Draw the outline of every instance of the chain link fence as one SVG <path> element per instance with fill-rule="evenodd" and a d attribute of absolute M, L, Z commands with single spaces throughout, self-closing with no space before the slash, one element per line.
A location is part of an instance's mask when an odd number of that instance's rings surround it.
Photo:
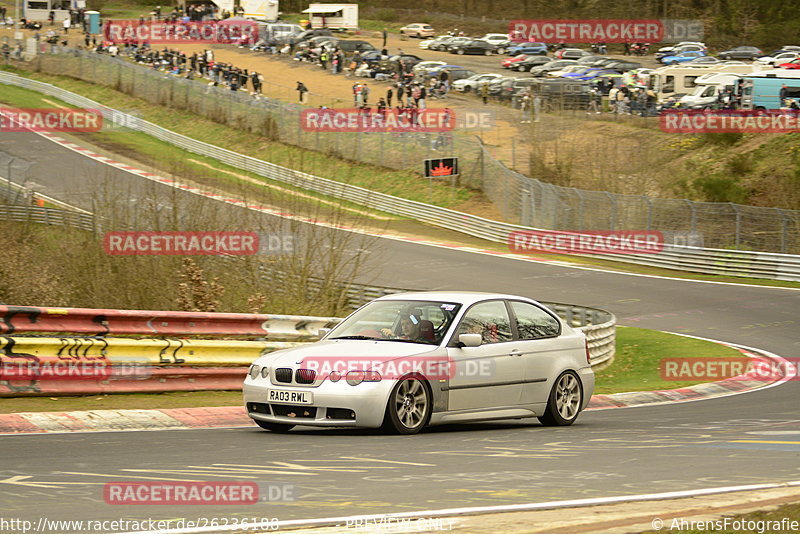
<path fill-rule="evenodd" d="M 330 133 L 303 131 L 299 115 L 304 106 L 211 85 L 205 80 L 189 80 L 133 63 L 128 60 L 81 50 L 53 48 L 54 53 L 38 55 L 30 64 L 38 71 L 72 77 L 107 86 L 152 103 L 189 111 L 209 119 L 278 141 L 349 160 L 401 170 L 419 171 L 422 159 L 456 155 L 460 162 L 459 184 L 483 191 L 501 212 L 506 221 L 536 228 L 555 230 L 655 230 L 663 232 L 670 243 L 711 248 L 748 250 L 792 254 L 800 254 L 800 211 L 748 206 L 729 203 L 707 203 L 681 199 L 666 199 L 583 190 L 549 184 L 513 171 L 491 155 L 477 136 L 457 132 L 441 134 L 416 133 Z M 311 106 L 346 106 L 350 103 L 311 94 L 309 100 Z"/>

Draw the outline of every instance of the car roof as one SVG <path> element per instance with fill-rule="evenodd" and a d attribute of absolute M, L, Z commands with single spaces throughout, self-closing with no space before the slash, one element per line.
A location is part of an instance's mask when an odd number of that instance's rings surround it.
<path fill-rule="evenodd" d="M 474 303 L 486 300 L 501 299 L 523 300 L 532 301 L 530 298 L 513 295 L 498 293 L 493 293 L 466 291 L 462 292 L 442 291 L 429 291 L 427 292 L 414 292 L 398 293 L 384 296 L 377 299 L 382 301 L 387 300 L 409 300 L 432 301 L 443 301 L 460 303 L 466 305 L 470 305 Z"/>

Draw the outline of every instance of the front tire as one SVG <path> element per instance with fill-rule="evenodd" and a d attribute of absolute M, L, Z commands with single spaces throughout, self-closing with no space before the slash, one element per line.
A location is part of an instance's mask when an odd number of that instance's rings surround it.
<path fill-rule="evenodd" d="M 497 54 L 500 55 L 505 54 L 506 50 L 505 48 L 501 47 L 496 50 Z"/>
<path fill-rule="evenodd" d="M 459 55 L 464 55 L 464 50 L 462 49 L 458 49 L 456 53 Z"/>
<path fill-rule="evenodd" d="M 492 55 L 492 51 L 487 49 L 484 54 L 486 56 L 490 56 Z"/>
<path fill-rule="evenodd" d="M 285 433 L 290 431 L 295 425 L 279 423 L 275 423 L 258 420 L 253 419 L 257 425 L 263 429 L 278 433 Z"/>
<path fill-rule="evenodd" d="M 573 371 L 565 371 L 556 380 L 550 393 L 546 409 L 544 414 L 538 418 L 541 423 L 546 426 L 567 426 L 572 424 L 577 418 L 581 409 L 583 397 L 583 393 L 582 386 L 578 377 Z"/>
<path fill-rule="evenodd" d="M 409 435 L 418 433 L 428 424 L 432 411 L 432 395 L 426 382 L 420 377 L 416 375 L 402 377 L 393 388 L 388 400 L 382 430 L 394 433 Z"/>

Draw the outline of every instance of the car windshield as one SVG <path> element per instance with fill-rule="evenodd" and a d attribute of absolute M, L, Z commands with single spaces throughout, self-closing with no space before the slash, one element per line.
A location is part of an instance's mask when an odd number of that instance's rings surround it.
<path fill-rule="evenodd" d="M 360 339 L 404 342 L 437 345 L 441 343 L 461 305 L 449 302 L 401 300 L 374 301 L 363 307 L 346 319 L 332 331 L 327 339 Z"/>

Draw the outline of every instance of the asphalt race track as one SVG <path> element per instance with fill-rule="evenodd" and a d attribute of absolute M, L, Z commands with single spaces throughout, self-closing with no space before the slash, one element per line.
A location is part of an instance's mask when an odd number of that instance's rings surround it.
<path fill-rule="evenodd" d="M 554 429 L 520 421 L 437 427 L 413 437 L 386 436 L 370 431 L 298 429 L 286 435 L 268 433 L 253 427 L 228 429 L 3 436 L 0 469 L 0 503 L 4 516 L 28 519 L 209 518 L 277 518 L 282 520 L 376 513 L 538 502 L 800 480 L 800 444 L 799 383 L 791 381 L 770 389 L 713 400 L 663 406 L 585 412 L 573 427 Z M 544 300 L 601 307 L 616 313 L 619 324 L 683 333 L 747 345 L 790 358 L 800 357 L 800 290 L 697 282 L 629 275 L 521 261 L 391 240 L 381 240 L 369 257 L 382 268 L 375 284 L 424 289 L 505 291 Z M 91 210 L 84 197 L 99 187 L 95 180 L 107 180 L 144 198 L 155 185 L 132 175 L 89 160 L 31 133 L 0 135 L 0 151 L 34 162 L 27 175 L 35 190 Z M 294 500 L 235 506 L 115 506 L 104 504 L 103 486 L 106 482 L 148 480 L 251 481 L 292 488 Z"/>

